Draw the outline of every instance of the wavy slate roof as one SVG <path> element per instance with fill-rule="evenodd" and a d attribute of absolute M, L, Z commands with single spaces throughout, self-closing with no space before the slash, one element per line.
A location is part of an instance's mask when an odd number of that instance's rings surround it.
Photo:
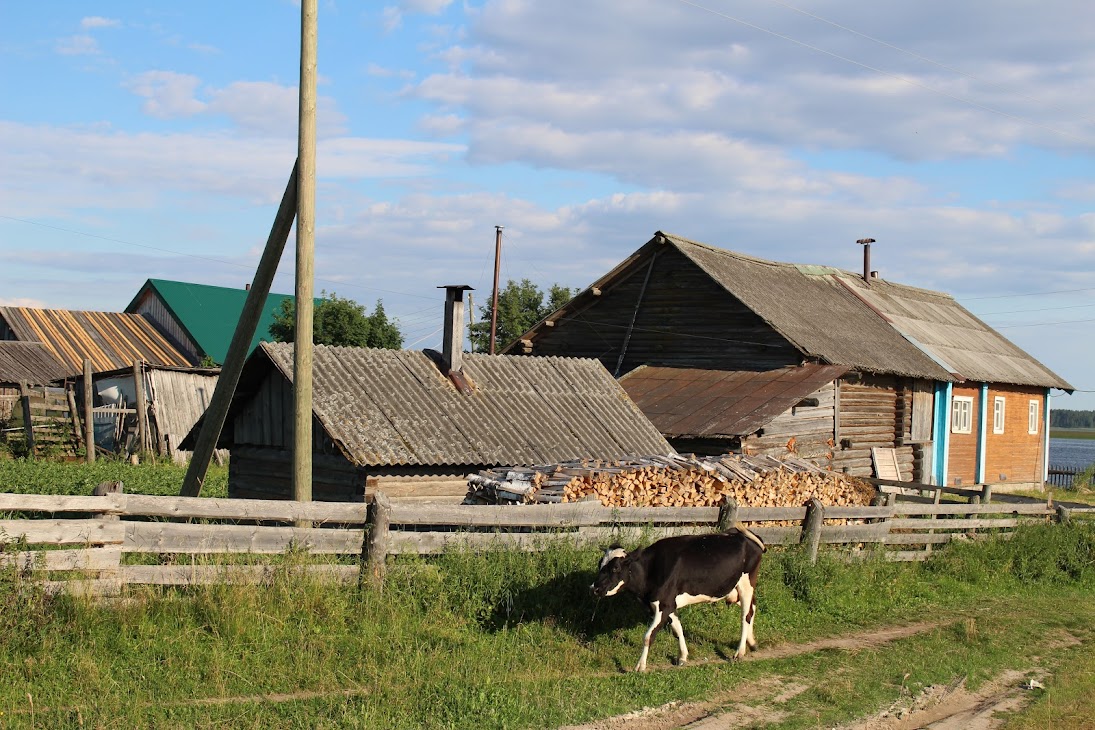
<path fill-rule="evenodd" d="M 847 372 L 844 366 L 807 365 L 766 371 L 729 371 L 651 366 L 643 365 L 623 376 L 620 383 L 636 404 L 666 437 L 724 437 L 751 434 L 808 396 Z"/>
<path fill-rule="evenodd" d="M 139 360 L 158 365 L 189 366 L 187 358 L 171 344 L 141 315 L 107 312 L 25 308 L 21 307 L 0 307 L 0 316 L 19 342 L 42 342 L 65 368 L 65 375 L 74 375 L 82 372 L 84 359 L 90 359 L 93 371 L 110 370 L 126 367 Z"/>
<path fill-rule="evenodd" d="M 17 384 L 23 382 L 33 385 L 43 385 L 64 377 L 68 374 L 65 368 L 44 344 L 36 342 L 0 341 L 0 383 Z"/>
<path fill-rule="evenodd" d="M 610 289 L 646 265 L 659 249 L 670 245 L 708 275 L 712 281 L 741 302 L 808 359 L 863 371 L 947 382 L 970 381 L 1057 388 L 1070 391 L 1074 387 L 973 315 L 947 294 L 876 279 L 867 285 L 858 274 L 826 266 L 783 263 L 748 256 L 658 231 L 650 241 L 562 308 L 561 312 L 580 311 L 595 304 L 596 293 Z M 549 323 L 562 319 L 556 311 L 522 337 L 531 340 Z"/>
<path fill-rule="evenodd" d="M 531 465 L 580 458 L 606 458 L 673 453 L 670 446 L 598 360 L 570 358 L 533 358 L 465 353 L 463 373 L 473 386 L 471 394 L 460 393 L 425 352 L 416 351 L 316 346 L 313 367 L 313 408 L 317 419 L 350 461 L 358 465 Z M 271 365 L 292 380 L 293 345 L 285 343 L 262 343 L 248 361 L 242 381 L 251 382 Z"/>

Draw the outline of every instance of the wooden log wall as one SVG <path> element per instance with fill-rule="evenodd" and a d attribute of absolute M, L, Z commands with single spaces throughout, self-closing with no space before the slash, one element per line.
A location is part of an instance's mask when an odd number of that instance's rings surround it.
<path fill-rule="evenodd" d="M 873 475 L 871 447 L 896 448 L 898 464 L 904 479 L 926 482 L 921 474 L 915 472 L 914 447 L 906 442 L 911 437 L 912 417 L 911 409 L 912 391 L 904 379 L 890 376 L 863 375 L 861 379 L 850 382 L 846 380 L 838 381 L 838 409 L 836 417 L 836 448 L 833 459 L 833 468 L 855 476 L 868 477 Z"/>
<path fill-rule="evenodd" d="M 627 338 L 627 348 L 619 376 L 645 363 L 703 368 L 742 369 L 773 369 L 798 363 L 801 355 L 757 315 L 712 281 L 711 277 L 675 249 L 667 246 L 659 250 L 647 281 L 648 258 L 638 259 L 620 282 L 597 298 L 592 305 L 574 314 L 564 314 L 557 326 L 542 329 L 528 354 L 599 358 L 610 372 L 616 373 L 617 360 Z"/>
<path fill-rule="evenodd" d="M 808 396 L 819 401 L 817 406 L 792 407 L 766 425 L 761 435 L 752 435 L 742 439 L 741 448 L 744 453 L 780 457 L 790 454 L 815 462 L 824 468 L 832 467 L 835 449 L 834 432 L 835 423 L 836 387 L 833 382 Z"/>
<path fill-rule="evenodd" d="M 365 504 L 169 497 L 111 493 L 100 496 L 67 496 L 0 493 L 0 533 L 8 540 L 26 540 L 26 549 L 0 551 L 0 565 L 18 565 L 45 581 L 47 589 L 96 595 L 120 593 L 129 584 L 186 585 L 205 583 L 263 583 L 288 567 L 280 555 L 291 549 L 306 552 L 287 569 L 334 581 L 357 582 L 370 575 L 382 576 L 384 556 L 398 554 L 435 554 L 452 548 L 541 550 L 560 540 L 573 544 L 603 544 L 612 540 L 651 540 L 664 535 L 714 531 L 724 511 L 717 507 L 649 508 L 609 508 L 591 502 L 500 506 L 388 504 L 384 498 Z M 884 549 L 888 558 L 900 560 L 924 559 L 934 545 L 1008 532 L 1028 522 L 1067 521 L 1075 511 L 1032 500 L 1004 503 L 934 503 L 928 499 L 868 507 L 815 504 L 812 527 L 805 526 L 807 507 L 738 507 L 732 512 L 770 545 L 851 545 L 850 557 L 873 545 Z M 256 563 L 242 566 L 218 560 L 219 555 L 249 554 Z M 124 555 L 142 554 L 141 565 L 128 565 Z M 366 525 L 386 525 L 386 537 Z M 263 556 L 279 555 L 277 561 L 262 562 Z M 313 528 L 293 527 L 298 522 L 309 522 Z M 904 484 L 889 490 L 906 491 Z"/>

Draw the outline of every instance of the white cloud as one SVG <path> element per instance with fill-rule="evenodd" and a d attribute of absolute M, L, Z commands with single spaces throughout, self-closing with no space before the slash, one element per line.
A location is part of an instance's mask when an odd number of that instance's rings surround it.
<path fill-rule="evenodd" d="M 101 52 L 97 42 L 93 37 L 85 34 L 78 34 L 59 40 L 55 47 L 56 51 L 62 55 L 96 55 Z"/>
<path fill-rule="evenodd" d="M 193 116 L 205 110 L 207 105 L 194 97 L 201 81 L 195 76 L 168 71 L 155 70 L 142 73 L 126 82 L 126 87 L 134 93 L 146 99 L 142 107 L 145 114 L 162 119 L 169 119 Z"/>
<path fill-rule="evenodd" d="M 81 28 L 85 29 L 118 27 L 122 24 L 120 20 L 96 16 L 89 16 L 82 19 L 80 23 Z"/>

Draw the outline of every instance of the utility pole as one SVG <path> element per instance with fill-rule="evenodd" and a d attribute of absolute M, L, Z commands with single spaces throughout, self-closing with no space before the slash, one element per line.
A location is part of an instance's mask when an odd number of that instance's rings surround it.
<path fill-rule="evenodd" d="M 301 41 L 299 98 L 298 159 L 299 169 L 296 226 L 297 241 L 296 260 L 296 313 L 293 381 L 294 400 L 293 499 L 299 501 L 312 501 L 312 386 L 314 302 L 315 156 L 317 49 L 317 0 L 301 0 Z"/>
<path fill-rule="evenodd" d="M 489 343 L 489 354 L 493 355 L 496 354 L 496 339 L 498 304 L 498 293 L 500 266 L 500 257 L 503 226 L 496 225 L 496 245 L 494 269 L 494 281 L 492 297 L 491 318 L 491 323 Z"/>

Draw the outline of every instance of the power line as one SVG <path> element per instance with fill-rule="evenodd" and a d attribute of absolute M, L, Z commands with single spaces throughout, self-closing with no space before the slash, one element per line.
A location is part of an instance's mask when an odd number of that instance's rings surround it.
<path fill-rule="evenodd" d="M 974 101 L 933 87 L 923 83 L 838 54 L 724 13 L 712 9 L 690 0 L 677 0 L 681 3 L 787 41 L 814 51 L 869 70 L 948 98 L 1007 118 L 1026 125 L 1037 127 L 1087 145 L 1089 141 L 1064 131 Z"/>
<path fill-rule="evenodd" d="M 950 72 L 1007 92 L 1013 95 L 1035 103 L 1047 108 L 1054 109 L 1068 113 L 1065 109 L 1013 90 L 999 83 L 988 80 L 945 64 L 843 25 L 818 15 L 791 5 L 780 0 L 766 0 L 769 2 L 809 17 L 883 46 L 910 56 L 920 61 L 934 65 Z M 1095 118 L 1081 115 L 1079 118 L 1085 121 L 1095 121 Z"/>
<path fill-rule="evenodd" d="M 994 329 L 1001 329 L 1038 326 L 1052 326 L 1066 324 L 1073 324 L 1095 322 L 1095 319 L 1086 319 L 1084 320 L 1079 320 L 1056 322 L 1046 322 L 1023 324 L 1019 324 L 995 326 Z"/>
<path fill-rule="evenodd" d="M 1095 291 L 1095 288 L 1084 288 L 1064 290 L 1058 290 L 1017 294 L 992 295 L 977 297 L 962 297 L 962 301 L 975 301 L 991 299 L 1010 298 L 1032 296 L 1042 296 L 1056 294 Z"/>
<path fill-rule="evenodd" d="M 1086 304 L 1082 305 L 1072 305 L 1057 307 L 1038 308 L 1034 309 L 1015 310 L 977 314 L 978 317 L 983 317 L 1008 314 L 1048 311 L 1054 311 L 1067 309 L 1086 308 L 1095 306 L 1095 304 Z"/>

